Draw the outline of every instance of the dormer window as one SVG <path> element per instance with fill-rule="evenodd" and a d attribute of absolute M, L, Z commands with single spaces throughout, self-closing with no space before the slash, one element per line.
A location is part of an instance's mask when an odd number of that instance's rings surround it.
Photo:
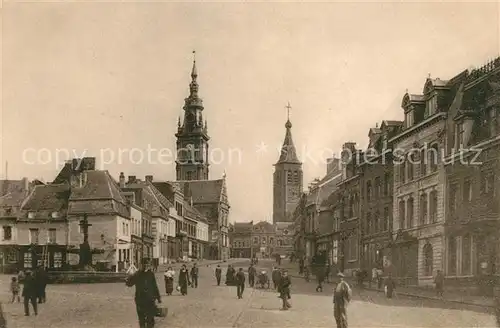
<path fill-rule="evenodd" d="M 410 128 L 413 124 L 413 113 L 411 110 L 405 113 L 405 122 L 406 128 Z"/>
<path fill-rule="evenodd" d="M 455 145 L 456 150 L 460 150 L 464 145 L 464 127 L 462 122 L 460 122 L 456 124 L 456 128 Z"/>
<path fill-rule="evenodd" d="M 437 109 L 437 98 L 435 95 L 431 95 L 429 99 L 427 100 L 426 104 L 425 117 L 428 117 L 436 113 Z"/>
<path fill-rule="evenodd" d="M 35 212 L 28 212 L 28 218 L 30 219 L 34 219 L 35 217 Z"/>

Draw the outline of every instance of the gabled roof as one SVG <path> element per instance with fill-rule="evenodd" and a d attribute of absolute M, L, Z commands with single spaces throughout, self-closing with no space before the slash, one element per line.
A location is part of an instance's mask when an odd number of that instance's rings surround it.
<path fill-rule="evenodd" d="M 47 185 L 40 185 L 35 187 L 22 206 L 22 210 L 33 211 L 59 211 L 68 207 L 68 203 L 70 195 L 70 188 L 68 184 L 51 184 Z"/>
<path fill-rule="evenodd" d="M 27 178 L 20 180 L 0 180 L 0 207 L 20 207 L 28 195 L 29 189 L 29 183 Z"/>
<path fill-rule="evenodd" d="M 253 222 L 235 222 L 233 226 L 233 232 L 236 233 L 249 233 L 252 231 L 253 227 Z"/>
<path fill-rule="evenodd" d="M 225 183 L 224 179 L 219 179 L 217 180 L 201 180 L 179 181 L 177 182 L 182 185 L 182 189 L 184 192 L 184 197 L 189 200 L 192 197 L 194 204 L 215 203 L 221 202 L 222 198 L 222 194 L 224 189 Z"/>
<path fill-rule="evenodd" d="M 82 187 L 72 187 L 71 192 L 69 208 L 70 208 L 70 213 L 75 214 L 84 213 L 97 215 L 98 214 L 118 214 L 124 217 L 129 217 L 130 215 L 125 198 L 122 194 L 118 185 L 107 170 L 103 171 L 95 171 L 92 170 L 81 173 L 85 180 Z"/>
<path fill-rule="evenodd" d="M 156 181 L 152 182 L 153 186 L 164 196 L 168 199 L 169 202 L 174 203 L 175 199 L 175 188 L 172 182 L 154 182 Z"/>
<path fill-rule="evenodd" d="M 325 200 L 329 197 L 332 192 L 338 188 L 337 185 L 341 180 L 342 174 L 339 170 L 335 170 L 331 172 L 318 182 L 317 186 L 312 189 L 307 198 L 306 206 L 312 205 L 321 206 Z"/>
<path fill-rule="evenodd" d="M 272 232 L 275 230 L 273 224 L 267 221 L 261 221 L 255 224 L 254 225 L 254 230 L 261 230 L 265 232 Z"/>
<path fill-rule="evenodd" d="M 107 170 L 103 171 L 84 171 L 82 175 L 86 175 L 86 181 L 82 187 L 73 187 L 70 200 L 83 200 L 112 199 L 121 202 L 125 204 L 125 201 L 116 182 L 112 177 Z"/>

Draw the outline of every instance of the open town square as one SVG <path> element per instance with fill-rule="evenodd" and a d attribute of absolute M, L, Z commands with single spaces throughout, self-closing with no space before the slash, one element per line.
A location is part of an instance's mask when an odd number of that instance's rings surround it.
<path fill-rule="evenodd" d="M 0 328 L 252 327 L 364 327 L 500 327 L 500 2 L 467 2 L 231 1 L 104 1 L 38 2 L 2 1 L 2 96 L 0 119 Z"/>

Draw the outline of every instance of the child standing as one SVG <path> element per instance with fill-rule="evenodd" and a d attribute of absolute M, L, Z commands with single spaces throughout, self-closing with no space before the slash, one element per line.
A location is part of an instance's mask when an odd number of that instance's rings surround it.
<path fill-rule="evenodd" d="M 11 281 L 11 285 L 10 287 L 12 294 L 12 299 L 11 303 L 13 303 L 17 297 L 17 301 L 18 303 L 20 302 L 20 298 L 19 293 L 20 289 L 19 282 L 18 282 L 16 277 L 12 277 Z"/>

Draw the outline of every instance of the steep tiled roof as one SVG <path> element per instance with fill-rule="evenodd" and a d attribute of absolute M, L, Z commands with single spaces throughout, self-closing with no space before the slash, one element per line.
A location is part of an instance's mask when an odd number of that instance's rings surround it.
<path fill-rule="evenodd" d="M 28 195 L 29 188 L 28 184 L 29 184 L 28 180 L 25 178 L 21 180 L 0 180 L 0 207 L 6 207 L 10 208 L 15 207 L 20 207 L 24 200 Z"/>
<path fill-rule="evenodd" d="M 70 199 L 70 212 L 74 214 L 83 213 L 93 214 L 116 213 L 127 218 L 129 215 L 125 200 L 121 193 L 118 185 L 108 171 L 84 171 L 83 174 L 86 180 L 81 187 L 72 187 Z"/>
<path fill-rule="evenodd" d="M 28 197 L 22 207 L 22 210 L 35 211 L 47 211 L 45 210 L 58 211 L 67 208 L 68 204 L 68 200 L 70 195 L 70 189 L 69 185 L 65 184 L 51 184 L 45 185 L 36 186 L 32 192 Z"/>
<path fill-rule="evenodd" d="M 274 232 L 274 227 L 270 222 L 266 221 L 261 221 L 255 224 L 254 225 L 254 231 L 257 230 L 262 230 L 265 232 Z"/>
<path fill-rule="evenodd" d="M 167 199 L 154 185 L 152 182 L 147 182 L 152 192 L 155 197 L 160 203 L 163 206 L 167 209 L 168 209 L 173 206 L 172 202 Z"/>
<path fill-rule="evenodd" d="M 82 174 L 86 175 L 86 181 L 82 187 L 73 187 L 70 200 L 113 199 L 118 201 L 125 202 L 122 196 L 118 185 L 110 175 L 108 171 L 86 171 Z"/>
<path fill-rule="evenodd" d="M 242 233 L 251 232 L 253 227 L 253 222 L 235 222 L 234 225 L 234 233 Z"/>
<path fill-rule="evenodd" d="M 316 188 L 314 188 L 308 196 L 308 200 L 307 205 L 311 205 L 313 204 L 317 205 L 322 205 L 327 200 L 331 193 L 337 189 L 337 185 L 340 181 L 342 176 L 339 170 L 335 170 L 323 178 L 318 184 Z"/>
<path fill-rule="evenodd" d="M 188 199 L 192 198 L 194 204 L 211 203 L 217 203 L 221 201 L 221 196 L 224 185 L 224 179 L 220 179 L 216 180 L 202 180 L 180 181 L 179 182 L 183 187 L 184 192 L 184 196 Z"/>
<path fill-rule="evenodd" d="M 152 182 L 153 186 L 172 203 L 174 202 L 175 194 L 175 192 L 173 184 L 169 182 Z"/>

